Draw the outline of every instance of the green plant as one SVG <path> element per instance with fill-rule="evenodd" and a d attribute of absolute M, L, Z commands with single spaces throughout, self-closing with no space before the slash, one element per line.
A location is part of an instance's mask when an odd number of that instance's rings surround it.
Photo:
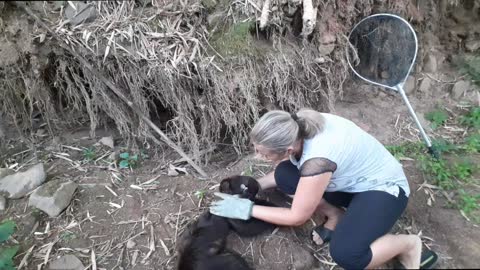
<path fill-rule="evenodd" d="M 93 148 L 87 148 L 83 150 L 83 155 L 85 160 L 86 159 L 87 161 L 91 161 L 95 159 L 96 155 L 95 149 Z"/>
<path fill-rule="evenodd" d="M 408 142 L 401 145 L 394 145 L 386 146 L 386 149 L 394 156 L 398 159 L 410 156 L 415 156 L 424 152 L 424 147 L 423 143 L 419 142 Z"/>
<path fill-rule="evenodd" d="M 444 139 L 438 139 L 436 140 L 432 140 L 432 144 L 433 148 L 437 150 L 439 153 L 439 154 L 451 152 L 458 150 L 458 146 Z"/>
<path fill-rule="evenodd" d="M 463 160 L 462 162 L 456 163 L 453 166 L 453 170 L 452 170 L 455 177 L 460 180 L 466 182 L 470 179 L 474 171 L 475 165 L 469 160 Z"/>
<path fill-rule="evenodd" d="M 476 133 L 469 136 L 465 139 L 465 143 L 463 147 L 467 152 L 471 153 L 480 152 L 480 132 L 478 133 Z"/>
<path fill-rule="evenodd" d="M 448 119 L 448 115 L 445 111 L 440 109 L 436 109 L 436 110 L 429 112 L 425 115 L 426 119 L 430 121 L 431 123 L 431 127 L 434 129 L 438 128 L 438 127 L 443 125 L 446 121 Z"/>
<path fill-rule="evenodd" d="M 139 158 L 137 154 L 131 156 L 129 152 L 124 152 L 119 155 L 120 158 L 119 165 L 120 168 L 131 168 L 135 167 L 138 163 Z"/>
<path fill-rule="evenodd" d="M 456 184 L 455 182 L 454 175 L 451 169 L 449 168 L 444 160 L 437 160 L 429 156 L 423 155 L 418 158 L 420 167 L 422 171 L 433 178 L 434 184 L 446 190 L 451 190 L 456 188 Z"/>
<path fill-rule="evenodd" d="M 0 269 L 4 270 L 15 270 L 13 262 L 13 258 L 17 252 L 20 246 L 16 245 L 14 246 L 0 247 Z M 0 223 L 0 243 L 4 242 L 13 234 L 16 224 L 12 220 L 8 220 Z"/>
<path fill-rule="evenodd" d="M 77 238 L 77 237 L 74 233 L 66 231 L 64 232 L 60 235 L 60 238 L 66 241 L 69 241 Z"/>
<path fill-rule="evenodd" d="M 463 211 L 467 216 L 472 217 L 472 213 L 475 211 L 480 209 L 480 194 L 475 194 L 473 195 L 466 192 L 462 189 L 463 190 L 459 190 L 459 200 L 457 201 L 457 205 L 459 209 Z M 476 222 L 480 222 L 480 217 L 476 216 L 472 218 L 474 218 Z"/>
<path fill-rule="evenodd" d="M 474 128 L 477 130 L 480 129 L 480 107 L 476 106 L 478 107 L 472 107 L 472 109 L 465 115 L 460 119 L 460 123 L 469 127 Z"/>
<path fill-rule="evenodd" d="M 203 199 L 205 197 L 206 193 L 206 191 L 204 190 L 198 190 L 194 193 L 195 195 L 198 199 Z"/>

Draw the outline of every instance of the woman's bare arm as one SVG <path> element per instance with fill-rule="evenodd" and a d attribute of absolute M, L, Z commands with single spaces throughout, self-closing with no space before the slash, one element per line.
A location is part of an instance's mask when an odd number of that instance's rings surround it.
<path fill-rule="evenodd" d="M 255 205 L 252 210 L 252 216 L 258 219 L 271 223 L 279 225 L 296 226 L 302 225 L 304 223 L 311 217 L 321 200 L 332 175 L 331 171 L 313 176 L 301 177 L 293 200 L 291 208 L 271 207 L 261 206 Z"/>

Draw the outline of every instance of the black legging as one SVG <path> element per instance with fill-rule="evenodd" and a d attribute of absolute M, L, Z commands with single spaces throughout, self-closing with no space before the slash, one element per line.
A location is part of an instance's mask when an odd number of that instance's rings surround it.
<path fill-rule="evenodd" d="M 367 267 L 372 258 L 372 252 L 370 246 L 375 240 L 388 233 L 403 212 L 407 205 L 408 199 L 405 194 L 404 190 L 400 188 L 400 193 L 398 198 L 386 192 L 380 191 L 368 191 L 357 193 L 335 192 L 325 192 L 323 196 L 326 201 L 338 207 L 345 207 L 347 210 L 336 226 L 330 242 L 330 254 L 334 261 L 340 266 L 346 269 L 363 269 Z M 278 188 L 285 193 L 290 195 L 294 195 L 300 178 L 300 174 L 297 168 L 289 161 L 283 161 L 277 167 L 274 174 Z"/>

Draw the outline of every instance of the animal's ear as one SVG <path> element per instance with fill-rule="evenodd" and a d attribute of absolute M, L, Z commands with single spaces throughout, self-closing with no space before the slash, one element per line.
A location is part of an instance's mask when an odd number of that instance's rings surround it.
<path fill-rule="evenodd" d="M 220 184 L 219 189 L 220 192 L 225 193 L 231 194 L 232 193 L 231 182 L 231 178 L 225 178 L 227 179 L 223 179 Z"/>

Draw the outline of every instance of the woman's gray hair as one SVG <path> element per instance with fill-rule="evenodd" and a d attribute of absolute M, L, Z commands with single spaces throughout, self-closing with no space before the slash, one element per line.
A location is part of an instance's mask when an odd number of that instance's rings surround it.
<path fill-rule="evenodd" d="M 320 112 L 310 109 L 302 109 L 295 114 L 291 114 L 285 111 L 279 110 L 270 111 L 263 115 L 255 125 L 250 134 L 251 141 L 256 144 L 261 145 L 273 152 L 278 153 L 282 153 L 286 152 L 288 147 L 292 145 L 297 139 L 308 139 L 312 138 L 317 134 L 323 131 L 325 120 L 323 116 Z"/>

